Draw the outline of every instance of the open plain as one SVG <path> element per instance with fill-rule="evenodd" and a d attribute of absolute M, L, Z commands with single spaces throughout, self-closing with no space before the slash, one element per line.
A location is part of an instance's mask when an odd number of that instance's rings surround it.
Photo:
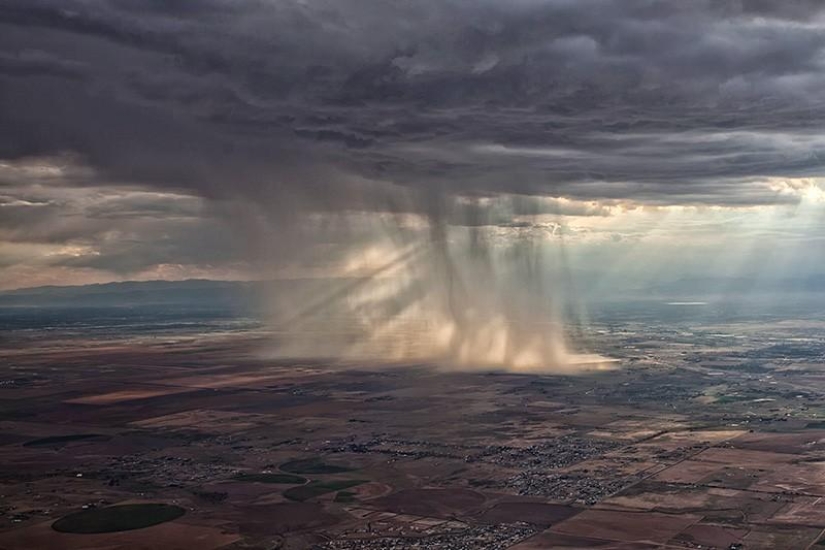
<path fill-rule="evenodd" d="M 52 331 L 45 337 L 27 330 L 5 330 L 1 388 L 2 436 L 0 443 L 0 549 L 47 548 L 356 549 L 468 549 L 633 548 L 807 549 L 821 546 L 825 515 L 825 397 L 819 324 L 728 323 L 724 326 L 689 327 L 691 344 L 681 344 L 676 330 L 665 336 L 657 324 L 643 320 L 618 325 L 596 321 L 590 329 L 600 333 L 598 353 L 616 360 L 617 368 L 561 375 L 444 369 L 425 364 L 376 364 L 369 362 L 266 358 L 268 333 L 255 325 L 232 331 L 180 331 L 159 327 L 150 334 Z M 135 505 L 165 505 L 170 517 L 129 517 L 122 531 L 108 521 Z M 789 331 L 813 335 L 780 355 L 770 353 Z"/>

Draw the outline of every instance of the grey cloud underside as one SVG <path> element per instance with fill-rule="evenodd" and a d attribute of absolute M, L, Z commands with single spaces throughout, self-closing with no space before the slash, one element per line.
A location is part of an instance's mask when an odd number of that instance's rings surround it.
<path fill-rule="evenodd" d="M 789 200 L 754 182 L 767 178 L 823 175 L 825 95 L 825 15 L 822 2 L 751 0 L 669 2 L 648 0 L 364 1 L 78 1 L 11 0 L 0 5 L 0 158 L 73 152 L 97 169 L 96 182 L 148 183 L 169 189 L 189 189 L 208 196 L 238 195 L 319 209 L 362 208 L 406 209 L 381 182 L 468 195 L 514 193 L 666 203 L 762 204 Z"/>

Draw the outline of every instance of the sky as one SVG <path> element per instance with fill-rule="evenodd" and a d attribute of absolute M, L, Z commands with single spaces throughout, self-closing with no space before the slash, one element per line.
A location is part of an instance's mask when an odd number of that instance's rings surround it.
<path fill-rule="evenodd" d="M 603 291 L 647 287 L 688 276 L 814 277 L 821 274 L 825 198 L 825 5 L 819 0 L 382 0 L 4 0 L 0 5 L 0 289 L 127 280 L 385 276 L 400 257 L 406 263 L 425 241 L 444 282 L 457 262 L 476 284 L 486 284 L 476 260 L 483 254 L 495 269 L 541 255 L 549 281 L 587 279 Z"/>

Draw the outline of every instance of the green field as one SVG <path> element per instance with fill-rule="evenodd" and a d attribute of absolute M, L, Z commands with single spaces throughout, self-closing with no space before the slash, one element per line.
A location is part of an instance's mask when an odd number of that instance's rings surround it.
<path fill-rule="evenodd" d="M 320 474 L 333 474 L 351 471 L 351 469 L 343 466 L 328 464 L 318 459 L 302 459 L 300 460 L 293 460 L 285 463 L 280 466 L 281 470 L 295 474 L 303 474 L 307 475 Z"/>
<path fill-rule="evenodd" d="M 51 525 L 54 530 L 65 533 L 86 534 L 107 533 L 139 529 L 171 521 L 185 515 L 185 510 L 181 507 L 164 504 L 130 504 L 101 508 L 90 509 L 71 514 L 59 519 Z"/>
<path fill-rule="evenodd" d="M 240 473 L 234 476 L 234 480 L 275 484 L 301 484 L 306 483 L 306 479 L 297 475 L 280 473 Z"/>
<path fill-rule="evenodd" d="M 336 481 L 314 481 L 302 486 L 288 489 L 283 494 L 288 499 L 301 502 L 325 494 L 350 488 L 365 483 L 365 480 L 338 480 Z"/>
<path fill-rule="evenodd" d="M 80 441 L 87 441 L 91 440 L 96 441 L 106 441 L 110 439 L 109 436 L 98 434 L 72 434 L 74 435 L 53 436 L 32 440 L 22 444 L 26 447 L 48 447 L 46 446 L 60 447 L 71 442 Z"/>

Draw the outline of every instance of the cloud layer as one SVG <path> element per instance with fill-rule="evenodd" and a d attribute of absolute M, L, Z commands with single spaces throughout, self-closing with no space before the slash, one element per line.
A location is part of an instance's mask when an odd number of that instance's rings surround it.
<path fill-rule="evenodd" d="M 6 0 L 0 8 L 0 236 L 18 260 L 22 245 L 87 247 L 96 253 L 63 260 L 126 275 L 173 262 L 191 266 L 228 265 L 242 260 L 245 246 L 261 251 L 261 244 L 227 237 L 226 221 L 261 239 L 271 256 L 290 261 L 290 232 L 308 223 L 308 214 L 367 211 L 437 213 L 448 225 L 520 227 L 526 215 L 608 216 L 615 205 L 700 205 L 741 206 L 795 203 L 800 199 L 776 181 L 821 176 L 825 157 L 825 6 L 817 0 L 699 0 L 688 2 L 645 0 L 437 0 L 365 2 L 358 0 Z M 328 227 L 316 237 L 322 245 L 340 237 L 340 227 Z M 493 197 L 512 194 L 545 198 L 502 202 Z M 486 208 L 479 198 L 494 200 L 495 208 Z"/>
<path fill-rule="evenodd" d="M 245 189 L 252 194 L 283 187 L 312 200 L 335 192 L 341 180 L 362 178 L 469 193 L 513 192 L 659 202 L 764 203 L 777 198 L 757 182 L 767 177 L 820 175 L 825 143 L 819 132 L 825 119 L 825 21 L 821 2 L 736 0 L 681 3 L 646 0 L 393 1 L 370 4 L 354 0 L 269 1 L 123 2 L 13 0 L 0 7 L 2 100 L 0 156 L 7 158 L 73 152 L 112 180 L 194 188 L 210 195 Z"/>

